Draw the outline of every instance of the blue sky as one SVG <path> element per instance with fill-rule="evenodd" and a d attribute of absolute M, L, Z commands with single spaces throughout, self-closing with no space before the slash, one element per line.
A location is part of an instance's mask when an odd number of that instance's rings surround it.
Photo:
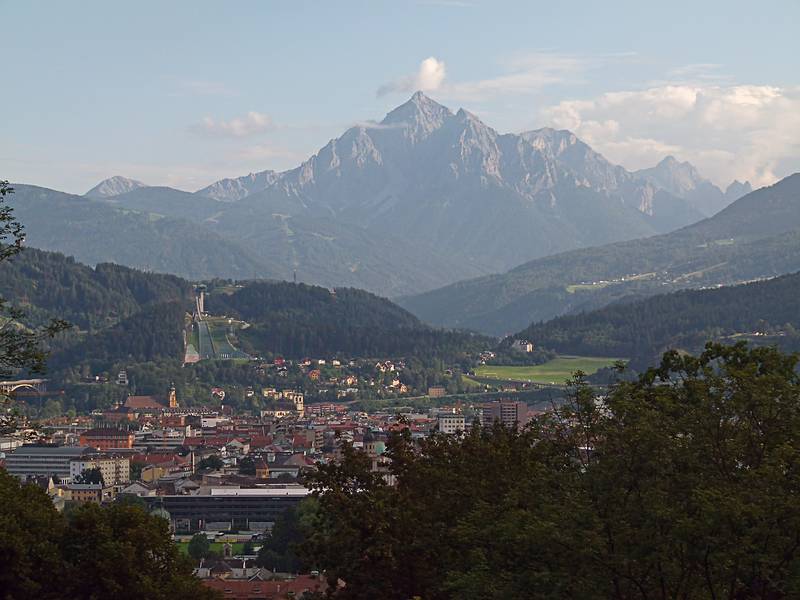
<path fill-rule="evenodd" d="M 463 106 L 500 131 L 521 131 L 547 125 L 569 128 L 610 159 L 632 169 L 649 166 L 668 153 L 691 162 L 722 186 L 736 177 L 762 185 L 800 169 L 800 35 L 800 2 L 646 2 L 510 2 L 475 0 L 327 2 L 276 1 L 246 2 L 13 2 L 0 0 L 0 62 L 6 89 L 0 97 L 4 133 L 0 139 L 0 178 L 82 193 L 101 179 L 116 174 L 192 190 L 219 178 L 270 168 L 292 168 L 354 122 L 380 118 L 419 88 L 453 109 Z"/>

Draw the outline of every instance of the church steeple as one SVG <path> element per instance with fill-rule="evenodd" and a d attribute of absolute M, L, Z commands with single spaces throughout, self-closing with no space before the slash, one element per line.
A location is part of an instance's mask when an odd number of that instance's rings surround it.
<path fill-rule="evenodd" d="M 169 402 L 168 401 L 169 408 L 178 408 L 178 404 L 176 394 L 176 388 L 173 382 L 170 387 L 168 398 Z"/>

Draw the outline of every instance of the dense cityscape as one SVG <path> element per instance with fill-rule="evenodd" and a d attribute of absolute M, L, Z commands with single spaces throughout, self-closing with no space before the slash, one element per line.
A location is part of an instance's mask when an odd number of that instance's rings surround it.
<path fill-rule="evenodd" d="M 467 0 L 296 2 L 194 0 L 0 2 L 3 134 L 0 138 L 0 600 L 788 600 L 800 598 L 800 94 L 798 74 L 800 5 L 792 1 L 543 2 Z"/>

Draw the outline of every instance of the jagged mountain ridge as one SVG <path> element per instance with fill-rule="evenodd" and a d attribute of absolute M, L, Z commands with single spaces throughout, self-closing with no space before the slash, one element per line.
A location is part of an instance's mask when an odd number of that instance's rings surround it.
<path fill-rule="evenodd" d="M 633 172 L 634 177 L 644 180 L 678 197 L 688 201 L 706 216 L 712 216 L 737 199 L 752 191 L 749 181 L 741 184 L 738 180 L 731 183 L 724 192 L 708 180 L 701 176 L 695 167 L 687 162 L 679 162 L 674 156 L 667 156 L 654 167 Z"/>
<path fill-rule="evenodd" d="M 690 204 L 634 177 L 621 167 L 612 165 L 568 132 L 542 130 L 521 135 L 498 133 L 463 108 L 455 113 L 418 92 L 410 100 L 389 113 L 380 123 L 355 125 L 296 168 L 282 173 L 266 190 L 245 197 L 218 218 L 220 229 L 238 228 L 255 233 L 259 221 L 278 211 L 300 219 L 305 215 L 321 215 L 383 235 L 398 235 L 441 256 L 454 258 L 485 272 L 510 267 L 527 259 L 565 250 L 667 231 L 703 218 Z M 250 217 L 245 221 L 238 213 L 244 203 Z M 583 163 L 574 157 L 584 155 Z"/>
<path fill-rule="evenodd" d="M 505 270 L 526 261 L 564 251 L 666 232 L 702 219 L 702 213 L 689 201 L 664 188 L 655 178 L 643 178 L 609 162 L 568 131 L 544 129 L 517 134 L 500 134 L 463 108 L 454 112 L 419 92 L 377 122 L 354 125 L 296 168 L 280 173 L 266 171 L 219 181 L 193 194 L 167 188 L 140 188 L 105 199 L 120 207 L 191 221 L 247 247 L 263 260 L 280 263 L 278 269 L 290 276 L 295 269 L 305 275 L 302 280 L 325 285 L 348 284 L 391 296 L 422 291 L 466 277 Z"/>
<path fill-rule="evenodd" d="M 195 192 L 196 194 L 209 197 L 222 202 L 234 202 L 242 199 L 247 196 L 265 189 L 271 185 L 278 179 L 278 173 L 270 169 L 255 173 L 251 173 L 245 176 L 234 178 L 225 178 Z"/>

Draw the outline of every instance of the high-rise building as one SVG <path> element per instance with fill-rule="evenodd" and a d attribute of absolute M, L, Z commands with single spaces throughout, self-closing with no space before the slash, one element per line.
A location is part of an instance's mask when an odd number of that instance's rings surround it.
<path fill-rule="evenodd" d="M 491 426 L 494 422 L 498 421 L 507 427 L 524 427 L 528 422 L 529 418 L 527 405 L 525 402 L 509 400 L 498 400 L 482 405 L 479 410 L 479 417 L 481 425 L 485 427 Z"/>

